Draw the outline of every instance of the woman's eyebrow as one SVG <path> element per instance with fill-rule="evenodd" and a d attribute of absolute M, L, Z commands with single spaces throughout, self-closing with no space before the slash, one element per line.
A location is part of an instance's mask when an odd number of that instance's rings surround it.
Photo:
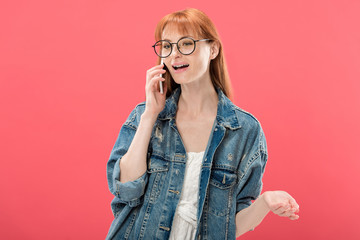
<path fill-rule="evenodd" d="M 190 35 L 186 35 L 181 37 L 178 39 L 185 37 L 191 37 L 192 39 L 192 36 Z M 166 39 L 162 39 L 164 40 L 171 41 L 170 39 L 164 38 Z"/>

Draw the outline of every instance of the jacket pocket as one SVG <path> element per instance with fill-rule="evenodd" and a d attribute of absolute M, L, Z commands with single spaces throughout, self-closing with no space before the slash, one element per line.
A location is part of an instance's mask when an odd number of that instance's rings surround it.
<path fill-rule="evenodd" d="M 218 216 L 222 216 L 226 215 L 227 211 L 228 211 L 231 204 L 232 199 L 230 199 L 232 195 L 233 187 L 236 183 L 237 177 L 237 173 L 232 170 L 225 168 L 218 167 L 214 167 L 212 170 L 209 183 L 209 197 L 208 195 L 209 212 L 214 215 Z"/>
<path fill-rule="evenodd" d="M 149 160 L 147 172 L 149 173 L 160 172 L 168 171 L 169 167 L 169 161 L 168 161 L 164 158 L 160 156 L 156 155 L 151 155 Z"/>
<path fill-rule="evenodd" d="M 150 202 L 152 203 L 156 201 L 156 200 L 159 196 L 164 186 L 166 177 L 169 169 L 170 163 L 171 162 L 167 160 L 161 156 L 155 155 L 151 155 L 149 159 L 147 172 L 149 175 L 149 182 L 147 196 L 148 197 Z"/>

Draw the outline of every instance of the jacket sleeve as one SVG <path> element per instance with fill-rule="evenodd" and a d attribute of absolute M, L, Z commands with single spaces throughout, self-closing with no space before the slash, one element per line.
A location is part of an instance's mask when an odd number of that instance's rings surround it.
<path fill-rule="evenodd" d="M 239 177 L 239 183 L 237 187 L 237 196 L 236 213 L 248 207 L 252 204 L 251 200 L 256 200 L 260 194 L 263 186 L 262 179 L 267 161 L 268 156 L 267 152 L 267 148 L 265 136 L 261 127 L 260 122 L 253 134 L 255 140 L 248 147 L 249 151 L 246 152 L 246 155 L 240 164 Z"/>
<path fill-rule="evenodd" d="M 107 163 L 107 179 L 109 187 L 111 193 L 117 197 L 120 202 L 131 205 L 129 207 L 134 207 L 140 204 L 140 198 L 144 193 L 148 178 L 147 172 L 146 172 L 136 180 L 123 183 L 120 182 L 120 168 L 119 164 L 121 160 L 121 158 L 125 155 L 129 148 L 136 132 L 137 128 L 142 112 L 139 105 L 134 108 L 121 128 L 116 141 L 111 152 L 109 159 Z"/>

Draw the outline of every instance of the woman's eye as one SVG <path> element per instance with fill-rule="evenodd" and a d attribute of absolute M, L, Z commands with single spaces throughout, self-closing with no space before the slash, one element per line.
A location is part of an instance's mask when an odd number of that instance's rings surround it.
<path fill-rule="evenodd" d="M 194 44 L 191 42 L 185 42 L 181 44 L 184 46 L 190 46 Z"/>

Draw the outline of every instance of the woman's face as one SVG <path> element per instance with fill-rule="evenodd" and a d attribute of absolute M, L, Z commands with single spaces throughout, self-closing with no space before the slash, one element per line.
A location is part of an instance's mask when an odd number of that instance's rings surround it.
<path fill-rule="evenodd" d="M 209 71 L 209 67 L 210 61 L 214 58 L 211 54 L 211 45 L 206 41 L 195 42 L 196 46 L 195 51 L 189 55 L 184 55 L 179 52 L 175 44 L 173 44 L 171 55 L 164 59 L 164 63 L 167 67 L 171 75 L 176 83 L 180 84 L 184 84 L 196 81 L 200 81 L 205 80 L 210 77 Z M 176 43 L 179 39 L 185 36 L 179 33 L 175 28 L 165 27 L 162 37 L 163 40 L 168 40 L 172 43 Z M 174 66 L 182 65 L 185 64 L 189 66 L 184 68 L 175 69 Z M 194 35 L 190 34 L 186 36 L 193 38 L 195 40 L 200 40 Z"/>

